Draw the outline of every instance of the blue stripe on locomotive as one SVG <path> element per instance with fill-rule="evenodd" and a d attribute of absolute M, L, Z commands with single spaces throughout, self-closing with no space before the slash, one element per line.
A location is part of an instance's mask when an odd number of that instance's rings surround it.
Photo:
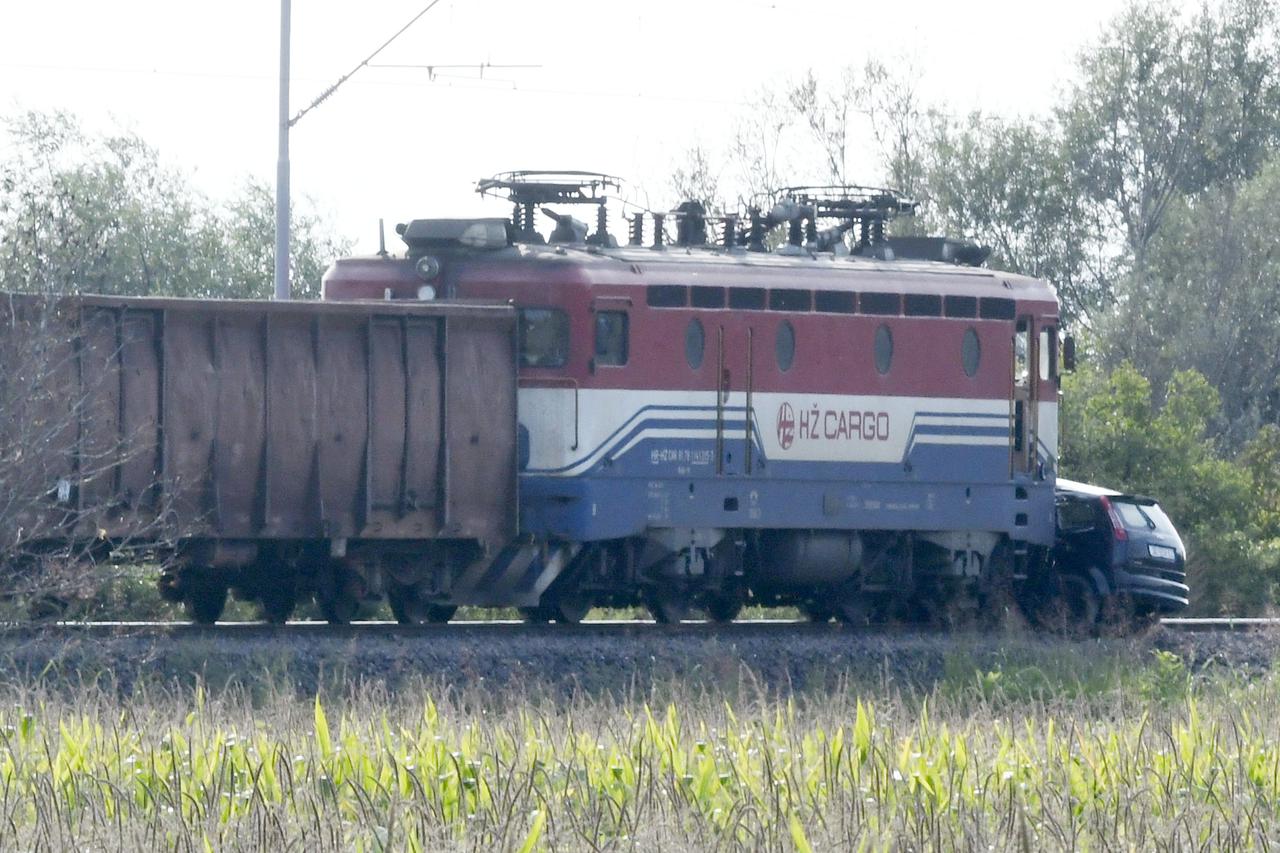
<path fill-rule="evenodd" d="M 983 530 L 1008 532 L 1014 538 L 1048 546 L 1053 539 L 1053 460 L 1041 447 L 1040 460 L 1045 479 L 1022 475 L 1009 480 L 1009 450 L 1006 444 L 950 444 L 921 442 L 926 436 L 952 436 L 985 439 L 1009 437 L 1008 417 L 986 413 L 918 413 L 916 417 L 991 418 L 993 426 L 913 425 L 903 460 L 894 463 L 802 462 L 766 459 L 753 418 L 752 474 L 746 475 L 742 458 L 731 461 L 730 474 L 716 475 L 714 438 L 642 438 L 646 430 L 704 430 L 715 427 L 715 407 L 647 407 L 573 464 L 556 469 L 524 471 L 521 476 L 522 526 L 527 533 L 576 541 L 592 541 L 636 535 L 650 527 L 835 528 L 889 530 Z M 724 410 L 725 448 L 741 445 L 746 421 L 743 407 Z M 561 474 L 598 457 L 575 477 Z"/>

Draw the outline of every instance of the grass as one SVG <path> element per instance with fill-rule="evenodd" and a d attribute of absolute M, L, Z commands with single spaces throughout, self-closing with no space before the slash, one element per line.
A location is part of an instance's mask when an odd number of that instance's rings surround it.
<path fill-rule="evenodd" d="M 315 697 L 285 685 L 269 691 L 142 686 L 124 703 L 110 690 L 9 682 L 0 716 L 0 850 L 89 848 L 414 850 L 747 849 L 787 850 L 1264 848 L 1280 841 L 1280 675 L 1190 672 L 1179 658 L 1164 651 L 1105 661 L 1091 660 L 1077 648 L 1029 653 L 996 668 L 974 667 L 961 648 L 949 659 L 942 680 L 923 688 L 848 682 L 810 693 L 783 694 L 760 687 L 746 670 L 735 685 L 670 683 L 635 693 L 565 696 L 511 684 L 495 692 L 423 681 L 414 688 L 353 684 Z"/>

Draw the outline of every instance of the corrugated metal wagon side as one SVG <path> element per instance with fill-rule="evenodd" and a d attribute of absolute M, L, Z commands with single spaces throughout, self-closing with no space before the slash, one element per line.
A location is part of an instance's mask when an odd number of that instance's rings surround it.
<path fill-rule="evenodd" d="M 5 418 L 7 436 L 34 444 L 20 469 L 25 492 L 13 520 L 46 543 L 93 539 L 106 543 L 148 543 L 173 556 L 165 591 L 188 602 L 201 621 L 216 616 L 228 586 L 262 602 L 270 618 L 290 609 L 299 591 L 315 588 L 332 617 L 341 618 L 359 598 L 379 593 L 389 577 L 420 581 L 428 564 L 471 561 L 510 542 L 517 529 L 515 312 L 503 305 L 388 302 L 279 302 L 6 296 L 3 350 L 23 355 L 28 369 L 6 379 L 6 395 L 17 398 L 27 386 L 43 389 Z"/>

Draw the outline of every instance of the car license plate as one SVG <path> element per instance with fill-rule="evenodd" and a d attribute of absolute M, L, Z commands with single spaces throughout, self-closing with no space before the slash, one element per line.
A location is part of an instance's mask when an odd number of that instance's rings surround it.
<path fill-rule="evenodd" d="M 1149 555 L 1153 557 L 1173 561 L 1176 557 L 1176 553 L 1175 549 L 1171 547 L 1149 544 L 1148 547 Z"/>

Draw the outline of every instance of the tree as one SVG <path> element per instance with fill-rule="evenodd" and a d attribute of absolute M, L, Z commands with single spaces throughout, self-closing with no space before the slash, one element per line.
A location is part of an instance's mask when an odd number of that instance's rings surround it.
<path fill-rule="evenodd" d="M 225 204 L 214 203 L 194 189 L 183 172 L 164 164 L 157 151 L 132 132 L 97 136 L 85 133 L 73 117 L 64 113 L 29 112 L 5 122 L 11 154 L 0 167 L 0 289 L 55 293 L 79 291 L 132 295 L 167 295 L 213 297 L 266 297 L 272 292 L 274 208 L 271 191 L 263 183 L 248 180 L 240 194 Z M 350 244 L 329 234 L 315 213 L 302 208 L 294 213 L 291 260 L 295 285 L 301 295 L 318 295 L 320 274 L 333 258 L 347 252 Z"/>
<path fill-rule="evenodd" d="M 789 90 L 788 99 L 791 109 L 804 120 L 812 140 L 817 145 L 825 160 L 826 180 L 836 184 L 849 184 L 847 156 L 849 140 L 849 114 L 861 102 L 863 94 L 853 68 L 849 66 L 842 71 L 840 84 L 832 91 L 822 91 L 812 69 Z"/>
<path fill-rule="evenodd" d="M 1060 465 L 1063 475 L 1127 492 L 1157 496 L 1184 537 L 1188 550 L 1188 573 L 1194 607 L 1199 613 L 1248 613 L 1275 602 L 1280 584 L 1280 545 L 1264 526 L 1266 515 L 1257 495 L 1273 493 L 1276 474 L 1267 479 L 1260 471 L 1275 449 L 1269 444 L 1256 450 L 1258 462 L 1250 464 L 1244 456 L 1240 464 L 1221 455 L 1210 436 L 1210 426 L 1220 410 L 1218 395 L 1208 381 L 1194 370 L 1174 373 L 1162 402 L 1154 394 L 1150 381 L 1129 363 L 1123 363 L 1109 373 L 1087 369 L 1067 378 L 1064 389 Z"/>
<path fill-rule="evenodd" d="M 1104 353 L 1111 362 L 1131 357 L 1158 387 L 1163 387 L 1177 370 L 1194 369 L 1206 376 L 1222 397 L 1222 434 L 1230 447 L 1239 447 L 1264 424 L 1280 422 L 1280 289 L 1280 252 L 1274 238 L 1280 230 L 1280 161 L 1272 161 L 1250 180 L 1239 185 L 1222 186 L 1172 202 L 1162 231 L 1151 244 L 1148 277 L 1128 283 L 1114 313 L 1103 321 Z"/>
<path fill-rule="evenodd" d="M 911 198 L 920 198 L 922 194 L 924 129 L 927 119 L 927 112 L 917 92 L 922 74 L 912 60 L 900 59 L 892 64 L 873 59 L 864 68 L 860 102 L 871 122 L 873 135 L 881 150 L 888 184 Z"/>
<path fill-rule="evenodd" d="M 921 76 L 913 61 L 906 59 L 888 61 L 871 58 L 860 68 L 850 65 L 842 69 L 838 82 L 826 86 L 810 70 L 788 90 L 787 99 L 792 112 L 802 120 L 824 161 L 825 180 L 838 184 L 876 181 L 884 183 L 914 199 L 922 190 L 924 145 L 928 114 L 917 92 Z M 851 175 L 848 160 L 855 115 L 864 116 L 881 155 L 880 175 Z"/>
<path fill-rule="evenodd" d="M 1059 130 L 1051 121 L 999 120 L 976 113 L 961 121 L 934 114 L 923 148 L 923 184 L 929 203 L 922 212 L 927 230 L 992 246 L 990 266 L 1049 280 L 1056 285 L 1067 322 L 1083 320 L 1106 303 L 1110 288 L 1110 272 L 1103 243 L 1087 206 L 1082 202 L 1070 164 L 1063 156 Z"/>
<path fill-rule="evenodd" d="M 783 134 L 791 123 L 791 117 L 775 92 L 765 90 L 751 107 L 739 115 L 734 127 L 729 154 L 737 169 L 737 182 L 747 203 L 758 197 L 769 196 L 788 182 L 782 176 L 789 160 Z"/>
<path fill-rule="evenodd" d="M 695 144 L 687 149 L 675 165 L 670 180 L 670 186 L 678 202 L 690 200 L 701 202 L 709 213 L 719 211 L 723 205 L 720 199 L 718 174 L 712 169 L 710 153 L 700 144 Z"/>
<path fill-rule="evenodd" d="M 1280 88 L 1274 43 L 1275 10 L 1270 0 L 1227 0 L 1218 10 L 1206 8 L 1188 22 L 1166 4 L 1134 3 L 1113 21 L 1098 42 L 1079 58 L 1080 76 L 1058 114 L 1065 130 L 1066 149 L 1086 197 L 1110 214 L 1119 227 L 1136 280 L 1146 276 L 1148 250 L 1175 198 L 1254 173 L 1273 148 L 1280 121 Z"/>

